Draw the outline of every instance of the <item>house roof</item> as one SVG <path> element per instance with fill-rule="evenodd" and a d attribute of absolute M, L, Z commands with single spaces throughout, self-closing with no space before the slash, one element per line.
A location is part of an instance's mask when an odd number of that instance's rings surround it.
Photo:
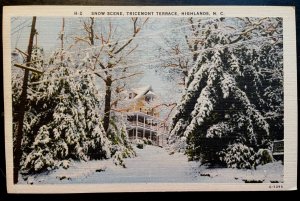
<path fill-rule="evenodd" d="M 138 99 L 147 94 L 148 93 L 152 93 L 150 94 L 155 95 L 153 92 L 153 90 L 151 86 L 152 85 L 148 85 L 146 86 L 132 89 L 133 92 L 137 94 L 134 98 L 134 99 Z"/>

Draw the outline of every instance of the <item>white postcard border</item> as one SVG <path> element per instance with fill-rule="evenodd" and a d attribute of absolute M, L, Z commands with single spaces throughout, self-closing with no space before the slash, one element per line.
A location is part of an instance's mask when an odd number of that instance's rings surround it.
<path fill-rule="evenodd" d="M 101 6 L 5 6 L 3 12 L 3 58 L 4 62 L 3 73 L 4 77 L 5 129 L 5 140 L 7 183 L 7 188 L 9 193 L 77 193 L 100 192 L 135 192 L 168 191 L 226 191 L 279 190 L 296 190 L 297 180 L 297 82 L 296 40 L 295 21 L 295 7 L 250 6 L 166 6 Z M 283 189 L 278 189 L 270 188 L 270 184 L 262 184 L 204 183 L 194 184 L 196 183 L 158 183 L 102 184 L 98 184 L 34 185 L 13 185 L 13 166 L 12 125 L 12 107 L 11 84 L 10 55 L 11 51 L 10 28 L 10 18 L 16 16 L 62 16 L 85 17 L 93 16 L 90 11 L 104 12 L 109 11 L 125 12 L 142 11 L 162 12 L 167 10 L 180 12 L 189 11 L 195 11 L 208 12 L 212 15 L 202 17 L 283 17 L 284 65 L 284 133 L 285 137 L 284 152 L 284 178 Z M 101 17 L 131 17 L 126 15 L 122 16 L 106 16 Z M 155 15 L 149 17 L 175 17 L 173 16 L 159 16 Z M 75 12 L 82 12 L 81 15 L 74 15 Z M 216 16 L 211 14 L 216 12 Z M 185 17 L 183 16 L 174 16 L 177 17 Z"/>

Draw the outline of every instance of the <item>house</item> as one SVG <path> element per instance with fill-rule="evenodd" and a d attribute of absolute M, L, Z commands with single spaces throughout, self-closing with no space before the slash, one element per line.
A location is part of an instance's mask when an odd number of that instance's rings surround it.
<path fill-rule="evenodd" d="M 126 107 L 122 108 L 123 117 L 126 118 L 126 126 L 130 140 L 133 141 L 137 139 L 150 139 L 154 145 L 160 146 L 164 146 L 166 143 L 167 130 L 167 126 L 165 122 L 160 119 L 160 115 L 159 108 L 156 103 L 157 103 L 158 97 L 154 92 L 151 86 L 142 87 L 126 91 L 126 96 L 127 102 Z"/>

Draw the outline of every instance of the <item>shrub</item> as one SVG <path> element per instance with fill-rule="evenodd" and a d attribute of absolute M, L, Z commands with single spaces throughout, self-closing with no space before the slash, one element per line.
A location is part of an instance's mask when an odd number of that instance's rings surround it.
<path fill-rule="evenodd" d="M 236 143 L 231 145 L 230 145 L 225 149 L 224 149 L 218 153 L 220 161 L 224 163 L 227 167 L 234 168 L 242 169 L 245 168 L 247 169 L 254 168 L 259 165 L 263 165 L 274 161 L 271 151 L 268 149 L 259 149 L 256 153 L 252 147 L 249 147 L 241 143 Z"/>
<path fill-rule="evenodd" d="M 137 139 L 133 142 L 136 144 L 137 148 L 142 149 L 144 148 L 144 141 L 139 139 Z"/>
<path fill-rule="evenodd" d="M 146 145 L 152 145 L 153 143 L 151 139 L 143 138 L 143 143 Z"/>
<path fill-rule="evenodd" d="M 269 163 L 274 162 L 273 155 L 272 157 L 272 152 L 268 149 L 259 149 L 257 153 L 256 154 L 256 162 L 255 160 L 256 165 L 263 165 Z"/>
<path fill-rule="evenodd" d="M 142 149 L 144 148 L 144 144 L 140 143 L 138 145 L 137 143 L 137 148 Z"/>
<path fill-rule="evenodd" d="M 249 169 L 255 166 L 255 152 L 253 149 L 253 148 L 247 146 L 241 143 L 237 143 L 230 145 L 225 149 L 224 149 L 217 154 L 220 156 L 220 161 L 226 164 L 227 167 L 234 168 L 239 168 L 237 169 L 245 168 Z"/>

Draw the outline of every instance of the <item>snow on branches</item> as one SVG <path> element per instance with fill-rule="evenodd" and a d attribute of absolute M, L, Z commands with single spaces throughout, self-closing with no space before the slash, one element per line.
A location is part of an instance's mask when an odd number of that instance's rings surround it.
<path fill-rule="evenodd" d="M 115 114 L 111 114 L 123 98 L 121 93 L 126 86 L 123 80 L 135 77 L 142 72 L 133 72 L 125 66 L 130 61 L 129 57 L 138 45 L 132 42 L 148 19 L 130 18 L 129 24 L 134 28 L 128 30 L 128 38 L 120 38 L 124 31 L 111 23 L 112 20 L 98 22 L 93 18 L 83 18 L 83 37 L 76 35 L 70 45 L 69 35 L 64 33 L 71 30 L 65 28 L 65 19 L 62 18 L 62 28 L 59 38 L 61 42 L 61 47 L 46 58 L 42 49 L 35 47 L 32 52 L 32 58 L 29 67 L 44 72 L 38 74 L 30 73 L 29 83 L 23 133 L 22 147 L 23 153 L 21 164 L 23 174 L 34 173 L 61 166 L 68 167 L 69 160 L 80 160 L 103 159 L 113 157 L 116 165 L 124 165 L 122 158 L 134 156 L 135 154 L 129 142 L 127 132 L 122 118 Z M 12 72 L 13 109 L 14 115 L 14 130 L 17 130 L 18 106 L 22 87 L 23 70 L 17 69 Z M 27 54 L 16 48 L 15 57 L 12 61 L 20 63 L 20 55 Z M 104 81 L 100 87 L 97 78 Z M 100 89 L 104 84 L 105 89 L 100 93 Z M 102 30 L 97 28 L 102 23 Z M 95 46 L 100 42 L 101 46 Z"/>
<path fill-rule="evenodd" d="M 194 31 L 201 33 L 195 37 L 187 40 L 203 40 L 202 46 L 197 46 L 203 50 L 198 56 L 195 65 L 191 68 L 187 79 L 185 92 L 173 118 L 169 142 L 174 148 L 176 143 L 182 144 L 182 135 L 186 141 L 186 152 L 192 160 L 200 159 L 204 162 L 210 162 L 217 163 L 222 162 L 218 156 L 219 151 L 229 149 L 232 143 L 240 143 L 252 150 L 256 151 L 260 148 L 268 148 L 267 140 L 283 135 L 283 129 L 274 134 L 270 132 L 272 126 L 283 128 L 283 121 L 276 121 L 269 119 L 269 114 L 273 113 L 274 116 L 283 114 L 283 102 L 282 45 L 282 19 L 278 18 L 222 18 L 203 21 L 199 20 L 198 27 L 194 27 Z M 238 167 L 250 167 L 244 164 Z M 280 97 L 275 101 L 274 96 Z M 251 40 L 251 45 L 246 43 Z"/>
<path fill-rule="evenodd" d="M 85 75 L 79 78 L 77 77 L 61 79 L 56 79 L 82 72 L 83 74 L 85 69 L 79 70 L 71 55 L 64 51 L 58 50 L 53 53 L 50 57 L 49 62 L 45 63 L 45 71 L 41 78 L 49 81 L 32 85 L 28 91 L 28 110 L 25 116 L 25 123 L 23 143 L 23 148 L 22 173 L 28 173 L 39 172 L 50 168 L 51 169 L 60 165 L 62 160 L 84 160 L 109 158 L 111 155 L 110 149 L 111 143 L 108 139 L 102 125 L 99 113 L 99 100 L 100 96 L 93 80 L 94 75 Z"/>

